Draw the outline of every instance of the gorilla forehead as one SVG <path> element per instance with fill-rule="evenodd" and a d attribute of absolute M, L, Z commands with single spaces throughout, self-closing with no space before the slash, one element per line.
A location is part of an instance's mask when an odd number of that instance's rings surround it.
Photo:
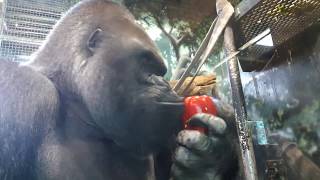
<path fill-rule="evenodd" d="M 90 28 L 98 27 L 108 30 L 116 35 L 120 35 L 126 38 L 125 36 L 136 36 L 137 39 L 144 39 L 146 43 L 153 46 L 153 42 L 146 34 L 140 26 L 136 23 L 135 19 L 131 13 L 124 7 L 120 5 L 113 2 L 102 0 L 85 0 L 80 3 L 69 11 L 63 19 L 61 23 L 69 26 L 72 30 L 75 26 L 85 27 L 92 27 Z M 88 29 L 86 30 L 92 30 Z"/>
<path fill-rule="evenodd" d="M 100 17 L 107 18 L 111 18 L 115 16 L 125 16 L 130 19 L 134 20 L 134 18 L 125 7 L 123 7 L 118 4 L 108 0 L 83 0 L 70 10 L 69 15 L 72 14 L 82 15 L 85 16 L 89 14 L 91 14 L 95 12 L 99 12 L 108 11 L 109 13 L 105 15 L 101 16 L 101 14 L 95 18 L 102 18 Z M 100 13 L 95 13 L 98 14 Z"/>
<path fill-rule="evenodd" d="M 59 28 L 61 27 L 66 28 L 65 24 L 70 28 L 70 32 L 76 31 L 73 33 L 74 38 L 83 39 L 82 42 L 80 39 L 80 45 L 83 44 L 83 40 L 86 40 L 87 36 L 93 31 L 97 28 L 101 28 L 105 33 L 109 40 L 110 46 L 114 48 L 118 44 L 120 48 L 115 50 L 124 51 L 128 53 L 132 51 L 137 52 L 136 50 L 149 51 L 157 58 L 154 58 L 161 67 L 165 68 L 164 63 L 154 43 L 150 38 L 145 32 L 140 25 L 136 23 L 135 19 L 131 13 L 124 7 L 120 5 L 113 2 L 102 0 L 86 0 L 81 3 L 72 9 L 67 14 L 60 23 L 53 34 L 59 34 Z M 61 30 L 65 33 L 65 28 Z M 79 29 L 82 31 L 79 34 Z"/>

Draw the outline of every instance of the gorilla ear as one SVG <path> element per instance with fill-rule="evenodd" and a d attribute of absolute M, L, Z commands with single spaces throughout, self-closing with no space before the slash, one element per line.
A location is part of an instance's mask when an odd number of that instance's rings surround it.
<path fill-rule="evenodd" d="M 96 30 L 91 33 L 88 40 L 86 46 L 87 44 L 87 48 L 90 52 L 92 54 L 94 53 L 98 45 L 98 42 L 101 41 L 101 35 L 100 35 L 102 31 L 102 29 L 101 28 L 97 28 Z"/>

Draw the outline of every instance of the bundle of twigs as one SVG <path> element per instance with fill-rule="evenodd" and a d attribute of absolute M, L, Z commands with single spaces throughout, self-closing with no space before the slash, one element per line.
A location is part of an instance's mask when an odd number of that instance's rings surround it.
<path fill-rule="evenodd" d="M 188 77 L 184 82 L 183 84 L 177 93 L 182 96 L 186 96 L 203 95 L 212 95 L 213 91 L 215 87 L 216 81 L 216 76 L 214 75 L 208 75 L 204 76 L 197 76 L 190 86 L 187 90 L 185 90 L 187 85 L 188 85 L 192 78 L 193 77 Z M 174 81 L 170 81 L 170 84 L 172 88 L 177 82 L 177 80 L 172 80 Z"/>

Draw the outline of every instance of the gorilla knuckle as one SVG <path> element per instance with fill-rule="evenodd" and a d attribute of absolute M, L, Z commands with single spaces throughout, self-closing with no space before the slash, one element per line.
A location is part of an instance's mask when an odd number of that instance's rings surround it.
<path fill-rule="evenodd" d="M 194 168 L 200 164 L 201 164 L 202 158 L 197 155 L 188 149 L 184 147 L 180 146 L 176 149 L 175 156 L 175 163 L 186 168 Z"/>
<path fill-rule="evenodd" d="M 197 146 L 198 143 L 203 141 L 206 137 L 206 136 L 198 131 L 194 130 L 183 130 L 178 134 L 177 139 L 178 143 L 180 143 L 182 145 L 186 146 L 190 148 L 194 148 L 192 147 Z"/>
<path fill-rule="evenodd" d="M 224 134 L 227 128 L 227 124 L 226 123 L 223 119 L 217 116 L 211 114 L 203 113 L 198 113 L 191 118 L 189 122 L 190 125 L 198 125 L 206 127 L 209 129 L 209 133 L 213 134 L 217 134 L 220 135 Z"/>
<path fill-rule="evenodd" d="M 210 121 L 209 125 L 210 124 L 209 128 L 213 130 L 215 133 L 220 134 L 220 135 L 225 133 L 227 128 L 227 126 L 226 122 L 222 119 L 218 117 L 215 116 L 213 117 L 208 121 Z"/>
<path fill-rule="evenodd" d="M 207 120 L 213 117 L 213 115 L 206 113 L 199 113 L 195 114 L 192 118 L 192 119 L 197 120 Z"/>

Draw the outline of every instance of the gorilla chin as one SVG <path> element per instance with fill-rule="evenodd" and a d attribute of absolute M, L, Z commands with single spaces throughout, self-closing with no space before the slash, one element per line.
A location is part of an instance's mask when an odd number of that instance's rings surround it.
<path fill-rule="evenodd" d="M 131 121 L 139 124 L 139 127 L 134 128 L 133 129 L 134 125 L 130 126 L 133 128 L 128 128 L 128 134 L 136 134 L 128 138 L 123 142 L 125 148 L 132 152 L 136 156 L 140 158 L 146 157 L 150 154 L 159 152 L 159 151 L 175 146 L 175 138 L 177 134 L 182 128 L 182 123 L 181 119 L 184 108 L 183 99 L 177 95 L 166 85 L 167 90 L 161 93 L 161 96 L 153 97 L 144 97 L 140 99 L 138 104 L 130 106 L 128 107 L 133 107 L 126 118 L 131 117 Z M 147 93 L 148 95 L 153 94 L 148 91 Z"/>

